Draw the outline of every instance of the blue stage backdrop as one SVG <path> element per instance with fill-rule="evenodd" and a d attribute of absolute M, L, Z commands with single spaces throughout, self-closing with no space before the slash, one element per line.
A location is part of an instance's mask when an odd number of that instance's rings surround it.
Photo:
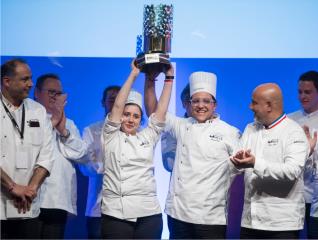
<path fill-rule="evenodd" d="M 250 97 L 253 90 L 258 84 L 269 82 L 276 82 L 282 89 L 284 96 L 285 111 L 289 113 L 299 108 L 297 97 L 297 82 L 299 75 L 308 70 L 318 70 L 318 59 L 265 59 L 259 58 L 255 59 L 225 58 L 216 59 L 206 58 L 202 59 L 192 58 L 176 58 L 171 60 L 176 63 L 177 72 L 176 91 L 176 114 L 182 116 L 184 112 L 179 96 L 183 88 L 187 83 L 189 75 L 195 71 L 208 71 L 216 73 L 218 78 L 217 87 L 218 112 L 223 120 L 235 126 L 243 131 L 246 124 L 253 120 L 253 115 L 249 109 Z M 103 58 L 61 57 L 53 58 L 24 56 L 32 69 L 34 82 L 39 75 L 50 72 L 58 74 L 63 82 L 64 89 L 68 94 L 66 113 L 69 118 L 73 119 L 81 131 L 87 124 L 103 119 L 103 110 L 101 104 L 102 91 L 107 85 L 116 84 L 121 85 L 129 74 L 131 58 Z M 86 201 L 87 187 L 87 180 L 78 171 L 78 217 L 69 217 L 66 238 L 86 238 L 84 214 Z M 241 178 L 237 178 L 232 187 L 229 215 L 229 223 L 228 238 L 235 238 L 239 237 L 239 228 L 242 205 L 243 190 Z M 142 92 L 144 79 L 141 75 L 136 81 L 134 88 Z M 5 61 L 14 56 L 1 56 L 1 62 Z M 162 237 L 167 239 L 168 235 L 166 226 Z M 167 192 L 167 186 L 163 190 Z M 161 161 L 160 158 L 154 161 Z"/>

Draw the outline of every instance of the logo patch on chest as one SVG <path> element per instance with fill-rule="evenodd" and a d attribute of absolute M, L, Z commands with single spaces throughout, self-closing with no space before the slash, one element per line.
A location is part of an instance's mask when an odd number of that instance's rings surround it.
<path fill-rule="evenodd" d="M 269 147 L 270 146 L 274 146 L 278 144 L 279 140 L 280 139 L 272 139 L 267 141 Z"/>
<path fill-rule="evenodd" d="M 220 142 L 224 139 L 223 138 L 221 135 L 214 134 L 211 134 L 210 136 L 209 134 L 210 140 Z"/>

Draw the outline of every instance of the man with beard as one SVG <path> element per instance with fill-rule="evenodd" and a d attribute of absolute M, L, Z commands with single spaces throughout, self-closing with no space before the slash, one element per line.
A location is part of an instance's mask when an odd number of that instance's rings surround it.
<path fill-rule="evenodd" d="M 51 123 L 47 117 L 45 108 L 28 97 L 29 92 L 33 85 L 31 69 L 25 61 L 21 59 L 13 59 L 4 63 L 1 67 L 1 77 L 0 132 L 1 146 L 0 150 L 1 158 L 1 200 L 0 204 L 1 222 L 1 238 L 21 238 L 32 239 L 40 237 L 38 217 L 40 213 L 40 200 L 38 195 L 38 191 L 43 181 L 50 173 L 54 161 L 53 150 L 52 127 Z"/>
<path fill-rule="evenodd" d="M 309 147 L 306 136 L 302 128 L 292 120 L 287 117 L 283 110 L 283 98 L 282 93 L 278 85 L 273 83 L 266 83 L 255 88 L 252 95 L 252 101 L 249 108 L 254 112 L 255 122 L 247 125 L 241 139 L 241 146 L 243 148 L 230 158 L 237 170 L 237 171 L 244 172 L 245 192 L 243 212 L 241 224 L 241 238 L 247 239 L 268 238 L 276 238 L 291 239 L 298 238 L 299 230 L 303 228 L 305 209 L 305 205 L 303 193 L 303 170 L 306 158 L 308 157 Z"/>

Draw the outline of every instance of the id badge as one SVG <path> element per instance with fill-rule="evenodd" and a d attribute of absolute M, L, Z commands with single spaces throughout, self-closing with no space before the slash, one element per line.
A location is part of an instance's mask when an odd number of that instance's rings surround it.
<path fill-rule="evenodd" d="M 8 219 L 15 218 L 31 218 L 32 216 L 32 210 L 28 211 L 25 213 L 21 212 L 20 214 L 18 211 L 18 210 L 14 205 L 12 200 L 7 200 L 6 203 L 6 216 Z"/>
<path fill-rule="evenodd" d="M 22 144 L 20 144 L 17 150 L 18 150 L 16 154 L 16 168 L 19 169 L 26 169 L 28 168 L 29 156 L 28 152 L 28 148 Z"/>

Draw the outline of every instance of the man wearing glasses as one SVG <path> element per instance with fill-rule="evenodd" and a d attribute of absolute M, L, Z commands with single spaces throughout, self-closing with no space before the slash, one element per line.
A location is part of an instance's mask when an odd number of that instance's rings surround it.
<path fill-rule="evenodd" d="M 167 198 L 165 211 L 168 216 L 168 225 L 170 233 L 170 238 L 175 239 L 218 238 L 225 238 L 226 230 L 227 194 L 231 183 L 230 172 L 230 157 L 237 148 L 240 134 L 238 130 L 223 121 L 215 114 L 216 106 L 216 75 L 208 72 L 196 72 L 190 75 L 191 117 L 187 118 L 180 118 L 167 113 L 166 122 L 166 130 L 172 134 L 177 140 L 176 156 L 171 178 L 169 192 Z M 153 109 L 156 102 L 154 81 L 147 80 L 145 94 L 145 102 L 150 110 Z"/>
<path fill-rule="evenodd" d="M 76 173 L 74 163 L 81 161 L 81 157 L 85 155 L 87 151 L 87 144 L 81 139 L 79 131 L 73 121 L 66 117 L 64 109 L 67 95 L 63 93 L 61 81 L 57 75 L 53 74 L 44 74 L 37 79 L 35 93 L 35 99 L 45 107 L 51 120 L 53 126 L 54 144 L 54 156 L 55 160 L 51 174 L 42 185 L 41 192 L 41 211 L 40 215 L 41 227 L 41 238 L 54 238 L 59 239 L 64 238 L 64 232 L 68 213 L 77 215 L 77 205 L 76 207 L 77 198 Z"/>

